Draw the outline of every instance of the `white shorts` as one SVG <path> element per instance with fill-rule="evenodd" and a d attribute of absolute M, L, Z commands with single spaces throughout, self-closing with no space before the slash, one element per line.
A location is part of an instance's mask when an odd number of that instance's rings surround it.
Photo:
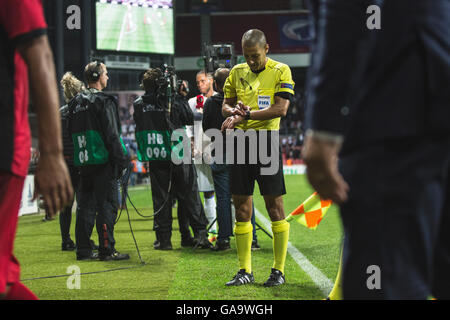
<path fill-rule="evenodd" d="M 196 164 L 197 178 L 199 192 L 207 192 L 214 191 L 214 186 L 211 168 L 210 169 L 210 165 L 206 164 Z"/>

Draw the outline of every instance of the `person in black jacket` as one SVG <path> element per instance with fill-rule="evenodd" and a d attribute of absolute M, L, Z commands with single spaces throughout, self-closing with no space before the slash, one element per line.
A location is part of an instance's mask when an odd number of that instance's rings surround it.
<path fill-rule="evenodd" d="M 79 184 L 79 169 L 74 166 L 73 157 L 73 144 L 71 136 L 68 130 L 68 121 L 69 109 L 68 104 L 77 94 L 85 89 L 83 82 L 79 80 L 70 72 L 66 72 L 63 76 L 60 82 L 63 89 L 63 93 L 66 104 L 60 108 L 61 119 L 62 123 L 62 130 L 63 152 L 64 158 L 68 167 L 75 198 Z M 62 241 L 62 251 L 73 251 L 76 247 L 70 236 L 70 229 L 72 217 L 72 209 L 74 198 L 70 205 L 66 206 L 60 213 L 59 218 Z"/>
<path fill-rule="evenodd" d="M 74 145 L 74 165 L 80 167 L 81 176 L 77 202 L 76 236 L 77 254 L 77 260 L 95 259 L 106 260 L 120 260 L 129 259 L 129 255 L 117 252 L 115 248 L 114 229 L 114 223 L 118 212 L 117 182 L 128 165 L 129 161 L 126 151 L 120 136 L 120 123 L 116 98 L 101 91 L 106 87 L 108 79 L 106 66 L 98 61 L 89 63 L 85 69 L 84 74 L 88 84 L 88 89 L 78 94 L 69 104 L 70 115 L 69 120 L 69 127 Z M 90 238 L 93 222 L 95 220 L 99 241 L 98 255 L 93 253 Z"/>
<path fill-rule="evenodd" d="M 162 73 L 159 69 L 148 69 L 142 77 L 142 86 L 146 93 L 134 102 L 134 111 L 133 115 L 136 125 L 136 139 L 138 143 L 139 153 L 143 161 L 148 161 L 150 175 L 153 206 L 155 213 L 153 228 L 156 234 L 156 240 L 153 247 L 158 250 L 172 250 L 171 240 L 172 230 L 172 198 L 177 197 L 179 207 L 187 217 L 194 234 L 194 245 L 203 248 L 211 248 L 212 244 L 208 241 L 206 229 L 208 222 L 203 208 L 198 190 L 196 173 L 194 165 L 184 163 L 176 164 L 171 161 L 171 145 L 163 145 L 162 135 L 167 134 L 169 140 L 172 132 L 185 126 L 193 124 L 193 114 L 186 101 L 176 94 L 169 113 L 166 100 L 163 96 L 158 94 Z M 153 135 L 148 139 L 147 130 L 158 131 L 157 135 Z M 150 139 L 155 140 L 151 146 L 145 144 Z M 150 156 L 149 147 L 152 151 Z M 162 143 L 156 145 L 157 141 Z"/>
<path fill-rule="evenodd" d="M 225 163 L 226 145 L 224 142 L 223 164 L 213 163 L 211 165 L 214 187 L 217 198 L 217 221 L 219 228 L 217 241 L 214 250 L 221 251 L 230 249 L 230 238 L 233 234 L 232 225 L 233 221 L 232 214 L 232 202 L 229 181 L 229 166 Z M 203 109 L 203 117 L 202 122 L 203 130 L 207 136 L 207 130 L 212 129 L 220 130 L 225 119 L 222 114 L 222 106 L 224 98 L 223 87 L 229 74 L 229 69 L 225 68 L 218 68 L 214 74 L 214 82 L 216 93 L 206 100 Z M 252 250 L 256 250 L 260 249 L 257 239 L 255 221 L 254 206 L 251 220 L 253 227 L 253 233 Z M 223 141 L 225 141 L 225 134 L 223 131 Z"/>

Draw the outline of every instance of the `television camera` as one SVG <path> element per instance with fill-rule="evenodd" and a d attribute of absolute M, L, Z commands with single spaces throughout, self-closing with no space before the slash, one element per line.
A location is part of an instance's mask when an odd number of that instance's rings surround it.
<path fill-rule="evenodd" d="M 209 73 L 213 73 L 219 68 L 227 68 L 231 69 L 237 62 L 237 58 L 234 53 L 234 44 L 204 44 L 203 53 L 204 51 L 205 70 Z"/>
<path fill-rule="evenodd" d="M 189 89 L 184 85 L 183 80 L 177 78 L 175 71 L 175 67 L 164 64 L 163 69 L 161 72 L 161 77 L 157 81 L 158 86 L 157 87 L 157 94 L 159 99 L 163 99 L 168 107 L 168 111 L 171 112 L 171 107 L 176 95 L 181 93 L 183 90 L 187 94 L 189 93 Z"/>

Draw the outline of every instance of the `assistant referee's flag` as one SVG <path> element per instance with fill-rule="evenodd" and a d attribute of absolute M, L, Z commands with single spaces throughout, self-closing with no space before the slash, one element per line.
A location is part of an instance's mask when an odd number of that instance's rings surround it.
<path fill-rule="evenodd" d="M 316 191 L 311 196 L 307 198 L 304 202 L 288 215 L 287 219 L 285 220 L 289 222 L 295 220 L 301 224 L 311 229 L 315 230 L 321 221 L 332 204 L 332 200 L 323 200 Z"/>

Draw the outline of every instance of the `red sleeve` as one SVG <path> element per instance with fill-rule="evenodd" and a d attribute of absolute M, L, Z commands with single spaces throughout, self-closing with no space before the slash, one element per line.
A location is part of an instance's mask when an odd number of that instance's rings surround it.
<path fill-rule="evenodd" d="M 26 42 L 36 37 L 46 33 L 47 26 L 44 15 L 41 0 L 0 0 L 0 6 L 2 9 L 0 15 L 0 24 L 6 32 L 8 38 L 13 41 L 15 45 Z"/>

